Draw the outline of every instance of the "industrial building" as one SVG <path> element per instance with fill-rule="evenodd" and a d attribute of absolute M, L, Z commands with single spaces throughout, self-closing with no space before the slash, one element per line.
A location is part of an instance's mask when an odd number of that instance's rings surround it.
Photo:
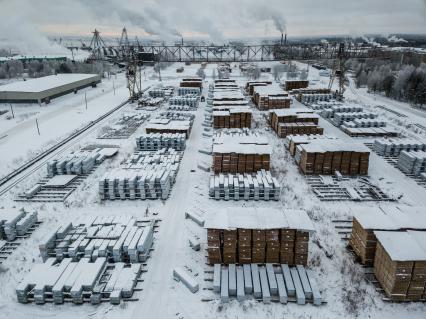
<path fill-rule="evenodd" d="M 58 74 L 49 76 L 12 83 L 0 87 L 0 103 L 44 103 L 48 104 L 52 99 L 72 92 L 76 92 L 80 89 L 91 86 L 94 87 L 101 82 L 101 76 L 94 74 Z"/>

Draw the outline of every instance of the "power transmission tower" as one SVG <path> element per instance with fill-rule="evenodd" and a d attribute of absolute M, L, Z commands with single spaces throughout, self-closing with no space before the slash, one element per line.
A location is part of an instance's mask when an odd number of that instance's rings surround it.
<path fill-rule="evenodd" d="M 339 86 L 338 93 L 339 97 L 342 97 L 345 89 L 344 87 L 345 75 L 345 44 L 343 43 L 339 43 L 339 46 L 337 54 L 337 58 L 333 63 L 333 68 L 330 75 L 329 89 L 331 90 L 332 87 L 335 79 L 337 77 L 339 82 Z"/>
<path fill-rule="evenodd" d="M 129 41 L 126 27 L 124 27 L 122 31 L 122 32 L 119 44 L 120 52 L 120 54 L 122 58 L 126 58 L 130 56 L 130 45 Z"/>
<path fill-rule="evenodd" d="M 96 28 L 93 33 L 93 35 L 92 39 L 90 43 L 91 53 L 89 60 L 95 61 L 98 60 L 102 60 L 104 57 L 104 52 L 103 50 L 106 46 L 103 40 L 100 35 L 100 33 Z"/>
<path fill-rule="evenodd" d="M 130 96 L 131 101 L 135 101 L 140 95 L 142 91 L 141 78 L 141 73 L 140 62 L 138 59 L 138 55 L 136 54 L 131 54 L 131 56 L 129 57 L 126 70 L 127 84 L 129 90 Z"/>

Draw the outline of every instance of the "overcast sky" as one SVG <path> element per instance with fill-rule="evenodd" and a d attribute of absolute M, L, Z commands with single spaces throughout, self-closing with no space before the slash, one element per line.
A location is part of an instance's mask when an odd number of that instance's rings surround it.
<path fill-rule="evenodd" d="M 426 33 L 426 0 L 258 0 L 0 0 L 0 37 L 21 38 L 28 34 L 35 36 L 37 32 L 52 35 L 88 35 L 96 26 L 104 35 L 120 35 L 123 24 L 127 26 L 130 35 L 153 36 L 169 39 L 178 38 L 181 33 L 184 37 L 197 36 L 208 36 L 214 40 L 229 37 L 241 37 L 280 36 L 280 30 L 286 27 L 289 36 L 330 35 L 340 34 L 359 35 L 371 33 L 387 34 L 394 33 Z"/>

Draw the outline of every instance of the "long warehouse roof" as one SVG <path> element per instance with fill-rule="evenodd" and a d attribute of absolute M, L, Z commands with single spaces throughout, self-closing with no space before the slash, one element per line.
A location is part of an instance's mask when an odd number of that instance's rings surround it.
<path fill-rule="evenodd" d="M 0 92 L 32 92 L 34 93 L 41 92 L 58 87 L 66 85 L 83 80 L 89 79 L 93 77 L 98 77 L 98 74 L 56 74 L 58 75 L 53 75 L 29 80 L 16 82 L 0 86 Z"/>

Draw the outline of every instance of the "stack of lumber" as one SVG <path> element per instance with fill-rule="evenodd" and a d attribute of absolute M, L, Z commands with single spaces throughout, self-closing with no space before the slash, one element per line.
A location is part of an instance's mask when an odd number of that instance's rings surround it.
<path fill-rule="evenodd" d="M 252 264 L 234 265 L 236 264 L 224 265 L 218 264 L 214 264 L 213 277 L 213 291 L 220 294 L 220 299 L 222 303 L 227 303 L 231 298 L 235 298 L 240 302 L 249 299 L 251 295 L 256 299 L 268 304 L 272 301 L 278 301 L 283 304 L 293 301 L 300 305 L 308 303 L 313 303 L 316 307 L 322 304 L 322 297 L 316 280 L 312 271 L 307 269 L 300 264 L 295 267 L 291 267 L 287 264 L 275 264 L 269 263 L 265 265 Z"/>
<path fill-rule="evenodd" d="M 402 151 L 408 151 L 406 152 L 415 151 L 426 151 L 426 143 L 422 141 L 417 140 L 403 139 L 375 139 L 373 146 L 374 151 L 379 155 L 384 156 L 399 156 Z"/>
<path fill-rule="evenodd" d="M 374 231 L 390 231 L 413 230 L 426 230 L 426 220 L 421 207 L 414 207 L 402 206 L 400 207 L 370 207 L 362 209 L 360 208 L 355 211 L 353 215 L 353 227 L 349 244 L 360 259 L 362 264 L 369 265 L 373 265 L 376 249 L 377 240 Z"/>
<path fill-rule="evenodd" d="M 185 78 L 181 80 L 180 85 L 181 88 L 195 88 L 193 87 L 198 88 L 201 90 L 203 86 L 203 80 L 200 78 Z"/>
<path fill-rule="evenodd" d="M 250 81 L 246 83 L 245 89 L 247 93 L 251 96 L 255 95 L 254 94 L 254 88 L 258 86 L 267 86 L 272 84 L 272 82 L 270 81 Z"/>
<path fill-rule="evenodd" d="M 397 164 L 399 169 L 407 174 L 412 174 L 419 177 L 422 173 L 426 172 L 426 151 L 402 151 L 399 156 Z"/>
<path fill-rule="evenodd" d="M 188 138 L 191 130 L 191 122 L 188 120 L 180 120 L 160 119 L 154 119 L 149 122 L 145 128 L 146 133 L 181 133 L 185 134 L 186 138 Z"/>
<path fill-rule="evenodd" d="M 114 156 L 118 152 L 118 148 L 99 148 L 92 150 L 81 150 L 71 153 L 63 158 L 57 159 L 52 160 L 47 163 L 47 172 L 49 177 L 52 177 L 56 175 L 78 175 L 89 174 L 92 170 L 96 164 L 100 164 L 107 158 Z"/>
<path fill-rule="evenodd" d="M 361 144 L 348 144 L 339 140 L 323 140 L 317 139 L 310 142 L 307 144 L 301 144 L 296 147 L 295 158 L 302 172 L 307 175 L 318 174 L 330 175 L 337 171 L 344 175 L 368 175 L 369 159 L 370 152 L 368 148 Z"/>
<path fill-rule="evenodd" d="M 200 95 L 201 93 L 201 89 L 198 87 L 179 87 L 177 91 L 178 95 L 178 96 L 195 95 Z"/>
<path fill-rule="evenodd" d="M 279 182 L 273 177 L 269 171 L 263 170 L 253 174 L 222 174 L 211 176 L 210 180 L 209 197 L 219 200 L 279 200 L 281 186 Z"/>
<path fill-rule="evenodd" d="M 272 152 L 270 145 L 263 139 L 253 139 L 248 136 L 242 136 L 238 138 L 230 139 L 223 138 L 221 139 L 215 139 L 212 152 L 213 154 L 213 170 L 216 174 L 221 172 L 226 173 L 249 173 L 256 172 L 263 169 L 268 171 L 270 168 L 270 155 Z"/>
<path fill-rule="evenodd" d="M 38 219 L 37 212 L 27 212 L 22 209 L 20 210 L 12 210 L 4 212 L 0 215 L 0 239 L 3 240 L 11 241 L 15 240 L 19 236 L 23 236 L 37 223 Z"/>
<path fill-rule="evenodd" d="M 228 88 L 237 89 L 238 87 L 238 86 L 235 80 L 227 79 L 218 79 L 220 80 L 215 80 L 214 83 L 213 88 L 218 89 L 224 88 Z"/>
<path fill-rule="evenodd" d="M 72 223 L 65 223 L 52 233 L 47 238 L 39 247 L 42 258 L 46 260 L 50 257 L 54 257 L 58 259 L 67 258 L 72 258 L 77 261 L 81 258 L 88 258 L 91 260 L 95 260 L 100 257 L 107 257 L 115 262 L 124 262 L 137 263 L 146 261 L 153 242 L 154 224 L 153 220 L 146 224 L 140 225 L 134 217 L 122 215 L 118 216 L 86 216 L 80 220 Z"/>
<path fill-rule="evenodd" d="M 326 135 L 287 135 L 284 141 L 284 143 L 286 147 L 289 151 L 292 156 L 295 156 L 297 146 L 303 144 L 309 144 L 312 140 L 321 139 L 332 140 L 336 140 L 337 138 L 332 136 Z"/>
<path fill-rule="evenodd" d="M 56 304 L 61 304 L 65 302 L 72 302 L 76 304 L 81 304 L 87 300 L 94 304 L 100 303 L 102 298 L 109 298 L 110 304 L 119 304 L 122 298 L 128 298 L 132 297 L 134 290 L 141 273 L 141 264 L 134 264 L 124 267 L 124 263 L 119 263 L 107 266 L 107 259 L 103 257 L 92 261 L 88 258 L 83 258 L 78 261 L 67 258 L 60 260 L 54 258 L 50 258 L 44 263 L 35 265 L 16 289 L 17 298 L 19 303 L 27 303 L 33 301 L 37 304 L 43 304 L 47 302 L 52 302 Z M 100 282 L 102 277 L 105 277 L 102 285 Z"/>
<path fill-rule="evenodd" d="M 270 85 L 266 86 L 255 86 L 253 92 L 252 101 L 254 102 L 258 109 L 263 110 L 275 109 L 290 108 L 291 99 L 288 97 L 288 93 L 282 90 L 281 88 Z"/>
<path fill-rule="evenodd" d="M 178 151 L 184 151 L 186 144 L 186 138 L 185 134 L 175 133 L 151 133 L 149 134 L 144 134 L 137 138 L 136 139 L 136 146 L 137 150 L 142 151 L 153 151 L 161 149 L 168 148 L 174 149 Z"/>
<path fill-rule="evenodd" d="M 169 99 L 169 103 L 170 105 L 181 106 L 188 106 L 193 108 L 197 108 L 199 100 L 199 99 L 198 95 L 185 95 L 183 96 L 176 96 L 172 97 Z"/>
<path fill-rule="evenodd" d="M 397 130 L 392 128 L 386 127 L 381 127 L 359 128 L 352 128 L 342 125 L 341 128 L 344 132 L 350 136 L 355 137 L 385 137 L 383 136 L 390 137 L 397 137 L 399 134 Z"/>
<path fill-rule="evenodd" d="M 289 80 L 285 81 L 285 89 L 286 91 L 290 91 L 296 89 L 307 88 L 309 85 L 309 81 L 305 80 Z"/>
<path fill-rule="evenodd" d="M 368 112 L 363 112 L 351 112 L 350 113 L 336 112 L 334 113 L 333 122 L 336 126 L 340 126 L 344 124 L 346 122 L 352 121 L 356 119 L 374 119 L 378 117 L 378 115 L 374 113 Z"/>
<path fill-rule="evenodd" d="M 312 113 L 312 110 L 304 109 L 293 109 L 291 110 L 277 110 L 269 112 L 269 122 L 272 128 L 277 134 L 279 137 L 283 138 L 289 135 L 323 135 L 323 128 L 319 127 L 318 128 L 319 116 Z"/>
<path fill-rule="evenodd" d="M 426 296 L 425 288 L 426 286 L 426 232 L 413 231 L 399 232 L 375 231 L 374 234 L 377 239 L 377 245 L 374 263 L 374 274 L 384 290 L 387 297 L 394 301 L 415 301 L 424 300 Z"/>
<path fill-rule="evenodd" d="M 221 107 L 219 108 L 214 108 L 212 113 L 213 119 L 213 126 L 215 129 L 226 128 L 251 128 L 252 112 L 248 108 L 238 107 Z"/>
<path fill-rule="evenodd" d="M 245 208 L 232 208 L 216 211 L 208 216 L 204 227 L 207 228 L 208 244 L 207 250 L 209 263 L 241 263 L 245 264 L 252 263 L 287 263 L 291 265 L 299 264 L 307 265 L 309 233 L 314 231 L 313 224 L 304 210 L 284 210 L 267 208 Z"/>

